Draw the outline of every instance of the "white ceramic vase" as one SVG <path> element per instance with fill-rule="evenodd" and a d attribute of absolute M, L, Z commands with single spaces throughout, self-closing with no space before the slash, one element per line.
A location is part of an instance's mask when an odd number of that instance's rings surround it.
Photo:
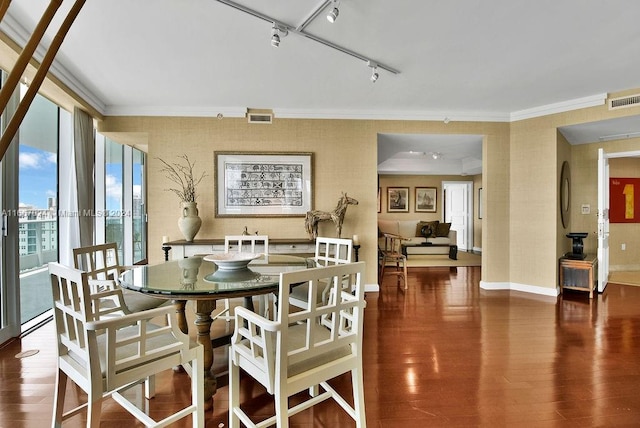
<path fill-rule="evenodd" d="M 202 221 L 198 214 L 197 203 L 195 202 L 182 202 L 182 214 L 178 221 L 178 226 L 186 241 L 192 242 L 195 236 L 201 227 Z"/>

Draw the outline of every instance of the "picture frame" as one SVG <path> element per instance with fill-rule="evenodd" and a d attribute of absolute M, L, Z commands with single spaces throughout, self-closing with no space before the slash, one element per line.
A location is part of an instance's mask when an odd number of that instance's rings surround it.
<path fill-rule="evenodd" d="M 428 212 L 435 213 L 437 210 L 437 189 L 434 187 L 415 187 L 415 212 Z"/>
<path fill-rule="evenodd" d="M 387 187 L 387 212 L 409 212 L 409 187 Z"/>
<path fill-rule="evenodd" d="M 482 187 L 478 189 L 478 219 L 482 219 L 483 217 L 483 204 L 482 199 L 483 201 L 483 189 Z"/>
<path fill-rule="evenodd" d="M 380 213 L 381 213 L 381 189 L 379 186 L 377 196 L 377 212 Z"/>
<path fill-rule="evenodd" d="M 215 217 L 304 217 L 308 211 L 313 210 L 313 153 L 305 152 L 236 152 L 220 151 L 214 152 L 215 182 Z"/>

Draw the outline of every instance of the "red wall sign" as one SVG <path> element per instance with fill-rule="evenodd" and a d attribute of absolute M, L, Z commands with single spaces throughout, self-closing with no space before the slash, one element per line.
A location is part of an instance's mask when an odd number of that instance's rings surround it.
<path fill-rule="evenodd" d="M 640 178 L 610 178 L 610 223 L 633 223 L 640 222 Z"/>

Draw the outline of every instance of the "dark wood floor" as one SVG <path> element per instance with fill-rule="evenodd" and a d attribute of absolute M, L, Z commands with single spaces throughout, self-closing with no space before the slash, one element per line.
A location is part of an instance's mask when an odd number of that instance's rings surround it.
<path fill-rule="evenodd" d="M 391 276 L 384 281 L 381 292 L 368 294 L 365 321 L 364 356 L 366 413 L 369 427 L 407 427 L 442 426 L 531 427 L 640 426 L 640 287 L 610 284 L 605 293 L 590 301 L 586 294 L 567 292 L 557 299 L 509 291 L 484 291 L 479 289 L 480 268 L 411 268 L 409 291 L 399 290 Z M 43 427 L 50 425 L 55 366 L 52 327 L 51 323 L 0 350 L 0 428 Z M 160 412 L 190 398 L 185 373 L 165 372 L 157 381 L 157 397 L 148 404 L 153 412 Z M 292 418 L 292 427 L 346 427 L 354 425 L 336 404 L 329 401 Z M 111 400 L 106 401 L 102 427 L 140 426 Z M 260 388 L 243 380 L 243 397 L 256 414 L 269 412 L 269 399 Z M 214 410 L 207 413 L 207 427 L 227 426 L 227 388 L 223 387 L 216 393 Z M 16 353 L 39 349 L 36 355 L 16 359 Z M 344 378 L 336 380 L 337 387 L 350 389 Z M 82 426 L 80 416 L 66 426 Z M 216 355 L 218 365 L 224 366 L 223 355 Z M 69 387 L 68 396 L 77 396 L 76 391 Z"/>

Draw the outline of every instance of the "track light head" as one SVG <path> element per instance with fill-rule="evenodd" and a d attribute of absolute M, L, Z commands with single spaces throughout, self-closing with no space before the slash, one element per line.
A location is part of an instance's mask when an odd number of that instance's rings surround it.
<path fill-rule="evenodd" d="M 379 76 L 379 74 L 377 72 L 377 68 L 373 68 L 372 74 L 370 78 L 371 82 L 374 83 L 378 80 Z"/>
<path fill-rule="evenodd" d="M 286 37 L 288 34 L 288 30 L 285 28 L 283 28 L 278 25 L 274 23 L 272 30 L 271 45 L 274 47 L 279 47 L 281 39 L 281 37 Z"/>
<path fill-rule="evenodd" d="M 339 9 L 336 7 L 334 7 L 331 12 L 327 15 L 327 19 L 330 23 L 334 23 L 336 20 L 339 14 Z"/>
<path fill-rule="evenodd" d="M 333 0 L 332 9 L 327 15 L 327 19 L 330 23 L 334 23 L 338 17 L 339 13 L 339 7 L 338 9 L 339 4 L 338 0 Z"/>
<path fill-rule="evenodd" d="M 374 83 L 378 80 L 379 76 L 379 75 L 377 71 L 377 64 L 374 62 L 370 60 L 367 62 L 368 68 L 369 66 L 372 70 L 372 73 L 370 77 L 371 82 Z"/>

